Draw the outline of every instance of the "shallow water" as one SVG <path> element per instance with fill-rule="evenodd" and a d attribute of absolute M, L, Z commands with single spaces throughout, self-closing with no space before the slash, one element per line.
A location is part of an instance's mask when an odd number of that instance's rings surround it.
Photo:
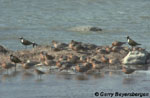
<path fill-rule="evenodd" d="M 148 0 L 90 0 L 43 0 L 45 1 L 37 0 L 0 0 L 0 35 L 1 33 L 0 40 L 0 44 L 4 45 L 8 48 L 13 50 L 24 49 L 24 47 L 19 43 L 18 37 L 23 36 L 27 39 L 34 41 L 40 44 L 49 44 L 53 40 L 57 40 L 63 42 L 68 42 L 73 39 L 79 41 L 93 43 L 99 45 L 109 45 L 115 40 L 126 41 L 126 36 L 129 35 L 138 42 L 141 43 L 143 48 L 150 49 L 150 44 L 146 41 L 150 41 L 149 37 L 150 35 L 150 15 L 149 11 L 150 5 L 150 1 Z M 104 32 L 75 32 L 68 30 L 71 28 L 78 26 L 98 26 L 102 28 Z"/>
<path fill-rule="evenodd" d="M 137 71 L 131 75 L 128 76 L 124 74 L 120 71 L 111 71 L 106 72 L 102 72 L 97 74 L 90 75 L 80 74 L 48 74 L 44 75 L 41 79 L 37 78 L 39 77 L 33 73 L 24 72 L 26 73 L 20 72 L 14 73 L 7 75 L 5 73 L 0 75 L 0 90 L 1 98 L 52 98 L 101 98 L 100 96 L 96 97 L 94 94 L 96 93 L 94 92 L 102 92 L 111 93 L 116 92 L 129 93 L 133 92 L 138 93 L 148 93 L 150 92 L 150 88 L 149 84 L 150 80 L 150 76 L 149 78 L 150 72 L 148 71 Z M 102 98 L 111 98 L 107 96 Z M 130 97 L 124 97 L 127 98 L 132 98 Z M 150 98 L 148 97 L 142 97 L 145 98 Z M 139 97 L 134 97 L 137 98 L 141 98 Z"/>

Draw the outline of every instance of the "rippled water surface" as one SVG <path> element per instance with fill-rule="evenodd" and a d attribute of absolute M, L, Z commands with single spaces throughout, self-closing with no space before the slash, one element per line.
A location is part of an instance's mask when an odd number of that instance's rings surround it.
<path fill-rule="evenodd" d="M 96 91 L 97 92 L 114 93 L 112 92 L 132 93 L 130 92 L 140 93 L 145 92 L 143 93 L 148 93 L 150 92 L 150 88 L 149 84 L 150 80 L 150 76 L 149 78 L 150 72 L 148 71 L 138 71 L 128 76 L 119 71 L 115 72 L 108 72 L 90 75 L 72 74 L 74 75 L 66 74 L 50 74 L 44 75 L 40 80 L 34 73 L 22 72 L 12 73 L 8 75 L 4 74 L 0 74 L 0 90 L 1 98 L 52 98 L 103 98 L 101 97 L 97 97 L 94 95 Z M 107 96 L 107 97 L 102 97 L 104 98 L 111 98 Z M 150 98 L 148 97 L 141 97 L 144 98 Z M 132 98 L 130 97 L 124 97 L 127 98 Z M 137 98 L 141 98 L 139 97 L 134 97 Z"/>
<path fill-rule="evenodd" d="M 18 39 L 18 37 L 23 36 L 28 39 L 36 42 L 40 44 L 49 44 L 53 40 L 57 40 L 63 42 L 68 42 L 73 39 L 84 42 L 94 43 L 98 45 L 111 44 L 111 42 L 115 40 L 126 41 L 126 36 L 129 35 L 138 42 L 141 43 L 144 48 L 150 49 L 150 43 L 149 45 L 150 37 L 149 39 L 150 34 L 149 29 L 150 31 L 150 11 L 149 13 L 150 5 L 150 0 L 31 0 L 0 0 L 0 35 L 1 33 L 0 40 L 0 44 L 4 45 L 9 48 L 15 50 L 23 48 Z M 78 26 L 97 26 L 102 28 L 104 32 L 75 32 L 68 30 L 71 28 Z"/>

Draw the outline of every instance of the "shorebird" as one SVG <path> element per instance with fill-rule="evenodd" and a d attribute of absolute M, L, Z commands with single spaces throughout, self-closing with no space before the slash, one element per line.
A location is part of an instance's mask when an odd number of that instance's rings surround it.
<path fill-rule="evenodd" d="M 61 65 L 60 70 L 60 71 L 64 70 L 68 70 L 72 65 L 73 67 L 73 63 L 71 62 L 65 62 L 65 63 Z"/>
<path fill-rule="evenodd" d="M 33 45 L 34 44 L 35 45 L 34 43 L 30 41 L 25 39 L 22 37 L 19 38 L 21 42 L 25 47 L 26 48 L 28 47 L 26 46 Z"/>
<path fill-rule="evenodd" d="M 2 68 L 6 69 L 7 70 L 7 74 L 8 74 L 8 70 L 12 68 L 14 66 L 16 66 L 14 64 L 10 63 L 2 63 Z"/>
<path fill-rule="evenodd" d="M 42 54 L 45 58 L 45 60 L 52 60 L 56 57 L 51 56 L 53 55 L 49 55 L 45 52 L 42 52 Z"/>
<path fill-rule="evenodd" d="M 114 41 L 113 43 L 112 41 L 112 46 L 123 46 L 121 45 L 126 44 L 126 42 Z"/>
<path fill-rule="evenodd" d="M 41 80 L 41 76 L 46 73 L 38 69 L 35 69 L 35 73 L 40 77 Z"/>
<path fill-rule="evenodd" d="M 103 55 L 102 56 L 100 60 L 102 63 L 108 63 L 109 59 L 110 58 L 108 58 Z"/>
<path fill-rule="evenodd" d="M 72 55 L 69 55 L 68 59 L 67 57 L 67 61 L 74 63 L 75 63 L 79 62 L 80 58 L 78 56 L 74 55 L 70 54 Z"/>
<path fill-rule="evenodd" d="M 52 66 L 56 65 L 56 62 L 53 60 L 45 60 L 44 63 L 44 65 L 48 66 Z"/>
<path fill-rule="evenodd" d="M 21 66 L 25 69 L 29 69 L 33 67 L 35 67 L 33 66 L 39 63 L 40 62 L 32 61 L 29 60 Z"/>
<path fill-rule="evenodd" d="M 64 43 L 56 42 L 58 41 L 53 40 L 52 43 L 54 47 L 54 48 L 63 49 L 63 48 L 68 46 L 68 44 Z"/>
<path fill-rule="evenodd" d="M 122 70 L 125 74 L 130 74 L 134 72 L 136 70 L 134 69 L 123 67 Z"/>
<path fill-rule="evenodd" d="M 127 37 L 128 44 L 132 47 L 133 50 L 133 46 L 142 45 L 138 43 L 133 40 L 128 36 Z"/>
<path fill-rule="evenodd" d="M 11 62 L 15 63 L 15 72 L 16 70 L 16 65 L 17 63 L 21 63 L 22 62 L 18 57 L 14 56 L 11 54 L 10 57 Z"/>
<path fill-rule="evenodd" d="M 85 63 L 81 64 L 77 64 L 75 67 L 76 71 L 79 72 L 86 72 L 90 69 L 92 68 L 92 64 L 90 63 Z"/>

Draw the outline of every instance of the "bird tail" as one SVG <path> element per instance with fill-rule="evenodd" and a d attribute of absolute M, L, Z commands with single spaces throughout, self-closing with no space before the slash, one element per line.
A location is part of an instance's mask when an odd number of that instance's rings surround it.
<path fill-rule="evenodd" d="M 38 46 L 38 44 L 34 42 L 32 42 L 32 44 L 33 48 L 37 46 Z"/>
<path fill-rule="evenodd" d="M 137 45 L 142 45 L 138 43 L 137 43 Z"/>

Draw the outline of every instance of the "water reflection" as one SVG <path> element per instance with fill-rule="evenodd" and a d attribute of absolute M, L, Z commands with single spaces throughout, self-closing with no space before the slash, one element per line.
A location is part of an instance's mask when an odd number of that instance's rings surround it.
<path fill-rule="evenodd" d="M 122 75 L 123 74 L 122 71 L 118 70 L 119 71 L 112 70 L 111 71 L 107 71 L 103 74 L 109 74 L 107 75 L 111 77 L 117 75 Z"/>
<path fill-rule="evenodd" d="M 15 77 L 21 73 L 18 71 L 15 72 L 10 73 L 12 74 L 3 74 L 1 78 L 1 79 L 4 83 L 6 80 L 11 80 L 9 79 L 17 78 Z"/>
<path fill-rule="evenodd" d="M 0 69 L 0 75 L 2 75 L 4 71 L 5 70 Z"/>
<path fill-rule="evenodd" d="M 85 80 L 89 80 L 88 76 L 86 75 L 76 75 L 75 80 L 81 80 L 79 81 Z"/>
<path fill-rule="evenodd" d="M 69 80 L 73 79 L 73 75 L 69 74 L 65 73 L 67 74 L 62 73 L 58 73 L 56 76 L 57 79 L 62 79 Z"/>
<path fill-rule="evenodd" d="M 104 73 L 101 73 L 97 74 L 93 74 L 93 78 L 95 79 L 104 78 Z"/>
<path fill-rule="evenodd" d="M 36 82 L 40 82 L 45 81 L 43 79 L 39 78 L 38 78 L 34 81 Z"/>
<path fill-rule="evenodd" d="M 34 77 L 33 73 L 28 72 L 24 72 L 22 75 L 22 80 L 30 79 Z"/>
<path fill-rule="evenodd" d="M 132 77 L 127 77 L 123 79 L 123 84 L 135 84 L 136 82 L 134 78 Z"/>

